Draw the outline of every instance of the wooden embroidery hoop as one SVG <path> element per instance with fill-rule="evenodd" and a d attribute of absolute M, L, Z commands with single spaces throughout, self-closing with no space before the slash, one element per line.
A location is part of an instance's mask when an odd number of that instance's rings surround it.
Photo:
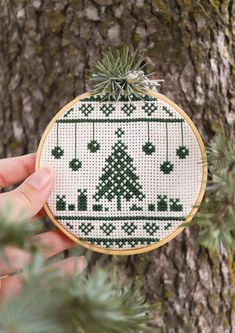
<path fill-rule="evenodd" d="M 182 232 L 185 227 L 180 226 L 166 237 L 160 241 L 148 246 L 143 247 L 139 248 L 120 250 L 115 250 L 107 248 L 103 248 L 96 246 L 84 241 L 79 239 L 75 236 L 69 233 L 55 218 L 48 205 L 49 204 L 45 204 L 44 208 L 51 221 L 66 235 L 75 242 L 88 249 L 101 253 L 111 255 L 130 255 L 144 253 L 155 249 L 165 244 L 174 238 L 180 233 Z M 202 160 L 202 180 L 199 194 L 193 208 L 187 216 L 183 223 L 189 223 L 195 215 L 202 201 L 205 192 L 207 180 L 207 166 L 205 146 L 197 129 L 192 121 L 184 111 L 178 106 L 173 102 L 163 95 L 150 90 L 148 90 L 148 95 L 162 100 L 170 105 L 184 118 L 185 122 L 189 125 L 193 132 L 195 136 L 199 146 L 201 154 Z M 62 108 L 53 118 L 48 125 L 42 136 L 37 150 L 35 167 L 36 171 L 40 166 L 40 160 L 43 147 L 44 143 L 56 120 L 62 116 L 64 112 L 65 112 L 71 108 L 80 100 L 88 97 L 92 95 L 88 92 L 77 97 Z"/>

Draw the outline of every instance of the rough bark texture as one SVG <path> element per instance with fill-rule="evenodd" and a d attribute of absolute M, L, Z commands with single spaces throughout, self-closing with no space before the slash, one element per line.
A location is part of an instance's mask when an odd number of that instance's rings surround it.
<path fill-rule="evenodd" d="M 0 0 L 0 155 L 4 157 L 35 151 L 40 137 L 48 122 L 59 109 L 77 95 L 89 89 L 84 80 L 92 64 L 108 46 L 118 46 L 124 43 L 140 48 L 148 56 L 150 64 L 148 70 L 156 72 L 156 77 L 166 79 L 161 91 L 181 106 L 194 121 L 206 141 L 221 128 L 220 119 L 229 131 L 235 121 L 234 75 L 233 54 L 235 7 L 233 0 L 205 0 L 201 1 L 185 0 L 64 0 L 59 1 L 33 0 Z M 222 256 L 218 258 L 211 258 L 207 251 L 195 245 L 196 231 L 191 228 L 185 231 L 167 245 L 150 253 L 126 258 L 111 258 L 116 261 L 124 279 L 128 276 L 133 279 L 133 286 L 141 288 L 153 305 L 151 325 L 154 332 L 209 333 L 222 333 L 235 332 L 234 291 L 226 259 Z"/>

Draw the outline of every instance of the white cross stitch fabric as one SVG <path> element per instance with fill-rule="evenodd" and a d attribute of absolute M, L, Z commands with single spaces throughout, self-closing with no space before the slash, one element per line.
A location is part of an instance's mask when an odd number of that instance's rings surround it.
<path fill-rule="evenodd" d="M 200 193 L 203 175 L 202 154 L 194 132 L 182 116 L 169 104 L 159 98 L 150 97 L 146 95 L 143 100 L 111 102 L 102 102 L 99 97 L 90 97 L 80 100 L 58 118 L 53 125 L 44 142 L 40 158 L 40 166 L 49 165 L 54 169 L 56 181 L 53 191 L 48 201 L 48 206 L 55 218 L 66 230 L 77 238 L 98 247 L 119 250 L 134 249 L 148 246 L 165 238 L 177 229 L 190 213 Z"/>

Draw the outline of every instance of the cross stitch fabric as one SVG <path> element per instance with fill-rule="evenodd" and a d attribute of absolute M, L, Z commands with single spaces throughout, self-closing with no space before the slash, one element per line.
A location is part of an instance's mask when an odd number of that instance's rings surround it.
<path fill-rule="evenodd" d="M 133 101 L 103 102 L 100 97 L 88 97 L 78 101 L 55 121 L 43 144 L 40 157 L 39 166 L 49 165 L 54 169 L 56 182 L 52 193 L 48 201 L 48 206 L 57 221 L 70 233 L 80 240 L 90 243 L 97 247 L 118 250 L 134 249 L 148 246 L 163 239 L 173 232 L 181 225 L 193 208 L 200 192 L 203 178 L 203 172 L 202 153 L 198 142 L 192 129 L 181 115 L 169 104 L 161 99 L 145 95 L 142 101 L 133 97 Z"/>

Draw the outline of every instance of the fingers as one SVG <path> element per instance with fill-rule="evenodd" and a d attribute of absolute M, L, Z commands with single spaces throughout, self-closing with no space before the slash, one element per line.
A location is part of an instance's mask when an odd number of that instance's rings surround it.
<path fill-rule="evenodd" d="M 38 218 L 42 218 L 46 216 L 46 212 L 44 208 L 44 207 L 37 213 L 36 217 Z"/>
<path fill-rule="evenodd" d="M 3 188 L 21 181 L 27 178 L 27 177 L 33 173 L 35 166 L 35 154 L 28 154 L 28 155 L 10 158 L 0 160 L 0 188 Z"/>
<path fill-rule="evenodd" d="M 11 217 L 15 218 L 24 211 L 24 218 L 30 218 L 36 215 L 41 209 L 47 200 L 52 190 L 54 183 L 54 177 L 50 168 L 44 167 L 35 172 L 28 178 L 16 189 L 10 192 L 5 193 L 1 194 L 0 199 L 0 208 L 8 202 L 12 203 L 13 208 L 14 206 L 14 211 Z"/>
<path fill-rule="evenodd" d="M 76 276 L 80 274 L 85 268 L 87 264 L 86 260 L 84 256 L 79 256 L 81 257 L 71 257 L 58 262 L 47 267 L 45 270 L 55 269 L 59 270 L 69 276 Z"/>
<path fill-rule="evenodd" d="M 12 246 L 8 246 L 4 248 L 3 255 L 0 260 L 0 276 L 7 275 L 18 271 L 27 264 L 30 263 L 31 258 L 30 254 L 25 251 Z"/>
<path fill-rule="evenodd" d="M 36 241 L 43 245 L 43 257 L 47 259 L 67 249 L 69 249 L 75 246 L 76 244 L 70 239 L 66 236 L 65 236 L 61 231 L 57 230 L 55 231 L 51 231 L 40 234 L 34 237 Z"/>
<path fill-rule="evenodd" d="M 62 273 L 70 276 L 79 274 L 83 271 L 86 266 L 86 262 L 85 257 L 82 256 L 77 258 L 73 257 L 63 260 L 47 267 L 43 270 L 57 269 L 61 271 Z M 0 280 L 1 285 L 0 290 L 0 302 L 16 297 L 20 290 L 23 284 L 24 274 L 20 274 L 18 275 L 11 276 L 2 280 Z"/>
<path fill-rule="evenodd" d="M 44 259 L 47 259 L 75 246 L 75 243 L 67 237 L 60 231 L 56 230 L 57 231 L 51 231 L 40 234 L 34 237 L 34 239 L 37 244 L 41 244 L 42 248 L 42 254 Z M 18 271 L 24 267 L 25 265 L 30 263 L 31 259 L 30 254 L 24 251 L 12 246 L 8 246 L 4 248 L 4 259 L 0 259 L 0 275 L 4 275 L 13 273 Z"/>

